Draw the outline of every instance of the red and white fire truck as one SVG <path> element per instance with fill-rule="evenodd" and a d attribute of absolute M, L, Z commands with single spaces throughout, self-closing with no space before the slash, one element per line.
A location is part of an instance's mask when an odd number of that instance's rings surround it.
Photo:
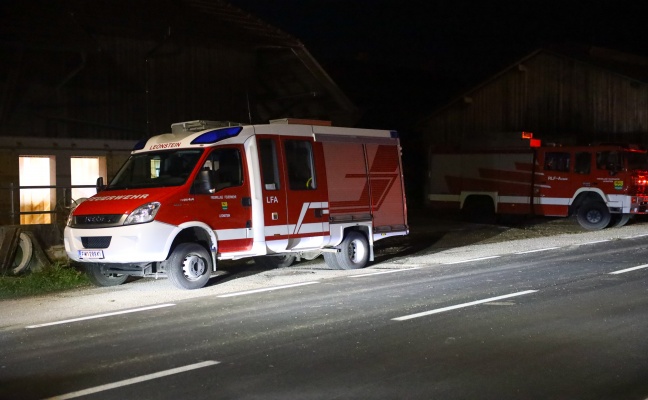
<path fill-rule="evenodd" d="M 582 228 L 593 230 L 625 225 L 633 215 L 646 213 L 648 202 L 648 159 L 646 150 L 627 145 L 542 146 L 540 140 L 533 138 L 531 133 L 523 132 L 524 146 L 516 148 L 471 151 L 431 152 L 429 158 L 427 197 L 428 204 L 434 208 L 451 208 L 461 210 L 470 218 L 478 219 L 497 214 L 527 214 L 545 216 L 565 216 L 575 215 Z"/>
<path fill-rule="evenodd" d="M 81 203 L 70 215 L 64 235 L 65 248 L 70 259 L 84 264 L 90 280 L 97 285 L 109 286 L 123 283 L 128 276 L 167 276 L 178 288 L 191 289 L 204 287 L 219 260 L 252 257 L 266 267 L 288 266 L 297 258 L 311 259 L 322 253 L 329 267 L 339 269 L 363 268 L 373 257 L 373 245 L 376 240 L 408 233 L 400 145 L 396 132 L 390 131 L 334 127 L 323 121 L 284 119 L 264 125 L 242 125 L 209 121 L 195 121 L 173 124 L 171 133 L 153 137 L 136 145 L 130 157 L 111 182 L 96 195 Z"/>

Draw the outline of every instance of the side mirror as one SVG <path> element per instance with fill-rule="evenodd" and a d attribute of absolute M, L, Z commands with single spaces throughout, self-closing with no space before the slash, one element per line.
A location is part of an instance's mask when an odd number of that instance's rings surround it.
<path fill-rule="evenodd" d="M 96 181 L 96 189 L 97 193 L 104 190 L 105 188 L 103 177 L 98 177 Z"/>

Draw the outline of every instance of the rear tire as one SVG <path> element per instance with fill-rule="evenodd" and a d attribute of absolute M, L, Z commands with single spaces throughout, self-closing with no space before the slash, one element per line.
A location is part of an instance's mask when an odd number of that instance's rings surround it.
<path fill-rule="evenodd" d="M 128 275 L 124 274 L 106 273 L 102 272 L 100 265 L 90 264 L 85 264 L 84 266 L 86 274 L 91 283 L 92 283 L 96 286 L 103 287 L 117 286 L 122 284 L 128 279 Z"/>
<path fill-rule="evenodd" d="M 609 223 L 608 227 L 622 227 L 626 225 L 632 218 L 634 214 L 612 214 L 610 223 Z"/>
<path fill-rule="evenodd" d="M 496 217 L 495 208 L 492 199 L 489 197 L 480 195 L 476 196 L 473 195 L 466 198 L 461 213 L 464 221 L 469 222 L 483 224 L 492 224 L 496 223 Z"/>
<path fill-rule="evenodd" d="M 210 253 L 202 246 L 196 243 L 180 243 L 173 251 L 166 264 L 166 270 L 167 276 L 174 286 L 178 288 L 190 290 L 197 289 L 204 287 L 210 279 L 212 268 L 212 262 Z"/>
<path fill-rule="evenodd" d="M 274 255 L 254 257 L 254 260 L 256 264 L 266 269 L 286 268 L 293 264 L 296 259 L 296 256 L 288 254 L 284 254 L 282 255 Z"/>
<path fill-rule="evenodd" d="M 339 269 L 346 270 L 363 268 L 367 265 L 369 257 L 369 248 L 368 241 L 365 235 L 356 231 L 349 231 L 344 238 L 341 244 L 337 247 L 340 251 L 335 253 L 325 252 L 323 253 L 326 264 L 332 269 Z"/>
<path fill-rule="evenodd" d="M 577 212 L 577 220 L 582 227 L 587 230 L 598 230 L 606 228 L 610 223 L 611 219 L 611 215 L 607 207 L 603 202 L 597 201 L 585 201 L 579 208 Z"/>

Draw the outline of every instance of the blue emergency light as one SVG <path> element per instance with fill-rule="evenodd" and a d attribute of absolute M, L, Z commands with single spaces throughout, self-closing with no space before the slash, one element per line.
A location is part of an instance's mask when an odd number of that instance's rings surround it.
<path fill-rule="evenodd" d="M 239 126 L 234 127 L 230 127 L 212 130 L 204 133 L 192 140 L 190 144 L 211 144 L 229 138 L 237 136 L 243 128 Z"/>
<path fill-rule="evenodd" d="M 142 139 L 135 144 L 132 150 L 133 151 L 135 151 L 140 150 L 144 148 L 148 140 L 149 139 Z"/>

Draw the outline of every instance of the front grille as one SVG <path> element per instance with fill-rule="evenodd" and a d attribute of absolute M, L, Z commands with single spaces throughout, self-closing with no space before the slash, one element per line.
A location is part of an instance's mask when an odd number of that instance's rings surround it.
<path fill-rule="evenodd" d="M 81 215 L 75 216 L 73 222 L 74 226 L 81 227 L 106 226 L 112 225 L 116 225 L 120 221 L 124 214 L 100 214 L 98 215 Z"/>
<path fill-rule="evenodd" d="M 89 249 L 104 249 L 109 247 L 111 240 L 111 236 L 98 236 L 96 237 L 81 237 L 82 244 L 84 248 Z"/>

